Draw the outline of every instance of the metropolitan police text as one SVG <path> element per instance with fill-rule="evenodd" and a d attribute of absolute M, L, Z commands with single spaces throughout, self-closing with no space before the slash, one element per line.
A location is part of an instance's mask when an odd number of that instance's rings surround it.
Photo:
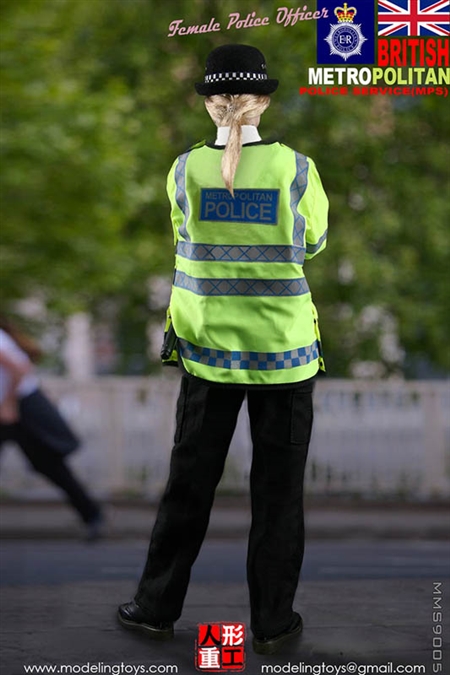
<path fill-rule="evenodd" d="M 308 85 L 330 86 L 339 85 L 375 85 L 380 82 L 387 85 L 450 85 L 450 68 L 439 68 L 435 69 L 422 67 L 396 68 L 374 68 L 364 67 L 359 69 L 355 67 L 326 67 L 324 68 L 308 68 Z"/>
<path fill-rule="evenodd" d="M 238 189 L 234 190 L 234 199 L 228 191 L 221 189 L 201 189 L 201 198 L 200 220 L 213 221 L 255 223 L 273 225 L 277 224 L 277 214 L 279 191 L 268 189 Z"/>

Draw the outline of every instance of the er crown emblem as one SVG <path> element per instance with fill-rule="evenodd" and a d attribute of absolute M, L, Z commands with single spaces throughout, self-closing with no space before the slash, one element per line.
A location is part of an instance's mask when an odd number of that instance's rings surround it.
<path fill-rule="evenodd" d="M 345 22 L 352 23 L 357 11 L 355 7 L 348 8 L 348 4 L 345 2 L 343 7 L 337 7 L 334 9 L 334 13 L 338 20 L 338 22 Z"/>

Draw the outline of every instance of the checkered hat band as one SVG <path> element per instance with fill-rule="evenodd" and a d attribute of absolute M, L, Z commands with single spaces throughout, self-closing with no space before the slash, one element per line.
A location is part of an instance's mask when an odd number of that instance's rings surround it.
<path fill-rule="evenodd" d="M 267 80 L 267 74 L 263 73 L 241 72 L 226 72 L 224 73 L 216 73 L 209 75 L 205 75 L 205 84 L 226 81 L 254 81 Z"/>

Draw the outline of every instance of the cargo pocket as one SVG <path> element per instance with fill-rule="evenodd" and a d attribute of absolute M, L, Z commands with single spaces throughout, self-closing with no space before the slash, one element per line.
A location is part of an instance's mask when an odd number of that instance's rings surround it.
<path fill-rule="evenodd" d="M 309 444 L 312 430 L 313 418 L 312 387 L 310 391 L 293 391 L 291 410 L 290 441 L 293 444 L 305 445 Z"/>

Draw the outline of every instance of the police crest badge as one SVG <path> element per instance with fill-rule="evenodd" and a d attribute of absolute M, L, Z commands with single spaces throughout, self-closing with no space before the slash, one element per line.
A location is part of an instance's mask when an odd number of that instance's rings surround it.
<path fill-rule="evenodd" d="M 354 24 L 353 22 L 358 10 L 354 7 L 348 7 L 348 3 L 343 3 L 343 7 L 336 7 L 334 13 L 339 23 L 330 26 L 330 31 L 325 40 L 330 45 L 330 55 L 340 55 L 346 62 L 348 58 L 357 55 L 361 55 L 361 48 L 363 44 L 367 39 L 362 33 L 361 28 L 361 24 Z"/>

